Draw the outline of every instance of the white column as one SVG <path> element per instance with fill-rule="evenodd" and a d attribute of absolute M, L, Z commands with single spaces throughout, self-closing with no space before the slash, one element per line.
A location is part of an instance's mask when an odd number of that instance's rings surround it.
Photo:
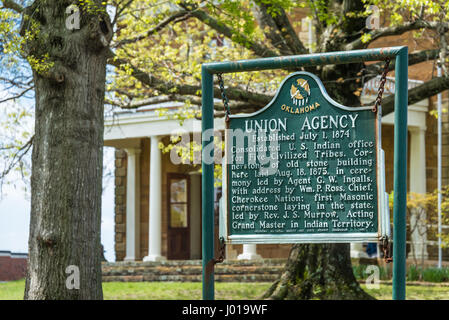
<path fill-rule="evenodd" d="M 255 244 L 243 244 L 243 253 L 239 255 L 238 255 L 237 259 L 240 260 L 255 260 L 263 258 L 258 254 L 257 253 L 257 245 Z"/>
<path fill-rule="evenodd" d="M 150 162 L 149 205 L 149 250 L 148 255 L 142 260 L 147 261 L 156 261 L 165 260 L 166 258 L 161 255 L 161 217 L 162 213 L 161 198 L 161 190 L 162 186 L 161 173 L 161 152 L 159 148 L 159 144 L 160 138 L 156 136 L 152 136 L 151 139 Z"/>
<path fill-rule="evenodd" d="M 425 132 L 425 128 L 413 128 L 409 130 L 411 134 L 410 143 L 410 192 L 422 194 L 426 193 L 426 167 Z M 428 254 L 426 245 L 427 237 L 427 230 L 426 223 L 427 215 L 423 208 L 415 208 L 411 210 L 410 221 L 410 227 L 412 228 L 411 237 L 412 245 L 408 257 L 418 259 L 428 259 Z"/>
<path fill-rule="evenodd" d="M 425 140 L 425 136 L 426 128 L 414 128 L 409 130 L 411 134 L 410 145 L 410 191 L 413 192 L 422 194 L 426 193 L 426 159 Z"/>
<path fill-rule="evenodd" d="M 140 234 L 139 230 L 140 226 L 140 176 L 139 159 L 140 149 L 131 149 L 126 149 L 128 157 L 127 160 L 127 175 L 126 198 L 126 252 L 125 261 L 135 261 L 139 254 L 140 246 Z"/>

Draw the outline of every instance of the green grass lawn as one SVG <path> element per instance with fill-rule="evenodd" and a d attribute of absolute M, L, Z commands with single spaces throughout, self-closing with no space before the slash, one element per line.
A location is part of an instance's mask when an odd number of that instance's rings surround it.
<path fill-rule="evenodd" d="M 132 283 L 108 282 L 103 284 L 104 298 L 107 300 L 125 300 L 129 299 L 136 300 L 182 300 L 187 299 L 200 300 L 202 295 L 202 287 L 201 283 L 195 282 L 179 283 L 181 282 L 136 282 Z M 270 283 L 254 283 L 250 284 L 238 283 L 215 283 L 216 293 L 216 299 L 234 300 L 239 299 L 257 299 L 270 285 Z"/>
<path fill-rule="evenodd" d="M 176 300 L 191 299 L 201 299 L 201 283 L 158 282 L 131 282 L 127 283 L 117 282 L 109 282 L 103 284 L 104 296 L 106 300 L 165 300 L 172 299 Z M 226 299 L 230 300 L 249 299 L 258 299 L 272 283 L 216 283 L 216 299 Z M 407 299 L 414 300 L 449 300 L 449 287 L 445 286 L 431 285 L 427 286 L 407 285 Z M 24 285 L 24 280 L 5 283 L 0 283 L 0 300 L 21 300 L 23 297 Z M 392 290 L 391 285 L 382 284 L 379 289 L 366 290 L 365 284 L 361 286 L 377 299 L 391 299 L 391 294 Z"/>
<path fill-rule="evenodd" d="M 19 300 L 23 299 L 25 283 L 25 280 L 19 280 L 21 281 L 16 281 L 4 283 L 0 283 L 0 300 Z"/>

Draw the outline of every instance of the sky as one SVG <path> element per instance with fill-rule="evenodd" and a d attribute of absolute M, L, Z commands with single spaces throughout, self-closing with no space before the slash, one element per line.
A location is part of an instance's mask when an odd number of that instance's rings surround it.
<path fill-rule="evenodd" d="M 0 201 L 0 251 L 9 251 L 23 253 L 28 253 L 29 218 L 30 206 L 30 194 L 23 191 L 23 186 L 19 180 L 16 187 L 9 185 L 3 185 L 3 195 Z M 115 261 L 114 244 L 114 179 L 104 179 L 104 187 L 102 199 L 102 218 L 101 235 L 102 243 L 105 249 L 105 256 L 108 261 Z M 104 165 L 108 170 L 112 170 L 114 153 L 113 148 L 105 148 L 104 153 Z"/>
<path fill-rule="evenodd" d="M 18 174 L 8 174 L 6 181 L 13 182 L 16 186 L 6 183 L 2 184 L 0 190 L 0 251 L 9 251 L 17 253 L 28 253 L 28 248 L 30 201 L 30 191 L 24 191 L 25 185 Z M 14 101 L 8 101 L 0 105 L 0 147 L 11 143 L 15 145 L 22 145 L 29 140 L 34 129 L 34 94 L 30 93 Z M 115 261 L 114 242 L 114 180 L 109 177 L 103 179 L 102 213 L 101 240 L 105 250 L 105 256 L 108 261 Z M 113 173 L 114 167 L 114 148 L 104 147 L 104 163 L 105 173 Z M 9 97 L 14 93 L 13 89 L 8 89 L 4 84 L 0 83 L 0 100 Z M 4 151 L 0 155 L 0 171 L 5 168 Z M 31 164 L 31 151 L 24 159 L 27 164 Z M 26 116 L 20 116 L 24 111 Z"/>

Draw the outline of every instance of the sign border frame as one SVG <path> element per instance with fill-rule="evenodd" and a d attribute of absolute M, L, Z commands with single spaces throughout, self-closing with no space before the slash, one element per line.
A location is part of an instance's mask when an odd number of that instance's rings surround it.
<path fill-rule="evenodd" d="M 394 254 L 393 267 L 393 290 L 392 295 L 394 300 L 404 300 L 406 296 L 406 232 L 407 180 L 407 139 L 408 131 L 407 124 L 408 102 L 408 46 L 389 47 L 344 51 L 264 58 L 247 60 L 204 63 L 201 68 L 202 120 L 202 149 L 204 153 L 207 146 L 213 143 L 213 135 L 203 135 L 207 131 L 214 129 L 214 74 L 293 68 L 323 65 L 356 63 L 389 59 L 395 59 L 394 131 L 394 185 L 393 208 L 393 250 Z M 214 266 L 215 262 L 214 251 L 214 163 L 205 162 L 205 154 L 202 158 L 202 289 L 203 300 L 213 300 L 215 296 L 214 289 Z"/>
<path fill-rule="evenodd" d="M 380 133 L 381 123 L 381 107 L 379 107 L 378 113 L 374 119 L 376 162 L 376 166 L 377 208 L 377 233 L 362 233 L 358 232 L 336 233 L 309 233 L 301 234 L 295 233 L 265 234 L 243 235 L 229 235 L 229 223 L 228 219 L 229 205 L 227 195 L 228 195 L 229 177 L 226 160 L 228 158 L 226 152 L 224 158 L 224 163 L 222 167 L 223 175 L 223 183 L 222 204 L 223 210 L 220 210 L 219 221 L 219 236 L 224 239 L 226 244 L 277 244 L 300 243 L 336 243 L 359 242 L 377 242 L 384 235 L 388 233 L 389 226 L 385 222 L 389 217 L 384 207 L 385 199 L 384 188 L 385 190 L 385 179 L 382 173 L 382 160 L 380 156 L 381 150 L 381 137 Z M 324 99 L 334 107 L 341 109 L 348 112 L 367 111 L 371 111 L 373 107 L 348 107 L 341 104 L 332 99 L 328 94 L 321 80 L 315 75 L 306 71 L 297 71 L 286 76 L 278 87 L 272 100 L 264 107 L 250 114 L 241 114 L 229 115 L 229 119 L 244 118 L 250 118 L 258 115 L 269 109 L 276 101 L 284 84 L 291 78 L 300 75 L 305 75 L 313 79 L 317 84 Z M 225 144 L 225 151 L 229 150 L 228 145 L 229 140 L 226 135 Z M 229 123 L 225 126 L 228 130 Z"/>

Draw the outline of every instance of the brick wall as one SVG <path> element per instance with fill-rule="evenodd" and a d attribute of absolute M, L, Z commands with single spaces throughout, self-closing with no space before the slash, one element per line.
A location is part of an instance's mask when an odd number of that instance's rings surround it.
<path fill-rule="evenodd" d="M 20 255 L 8 252 L 0 252 L 0 281 L 12 281 L 21 279 L 25 278 L 26 274 L 27 264 L 27 259 L 26 255 L 20 254 Z"/>
<path fill-rule="evenodd" d="M 432 103 L 429 106 L 429 111 L 426 118 L 426 127 L 427 127 L 425 135 L 426 151 L 426 175 L 427 183 L 426 188 L 427 192 L 433 192 L 437 187 L 437 148 L 438 136 L 437 119 L 434 115 L 430 114 L 431 110 L 436 108 L 436 104 Z"/>
<path fill-rule="evenodd" d="M 449 101 L 447 98 L 443 105 L 446 110 L 443 114 L 442 121 L 442 185 L 449 185 L 449 114 L 448 109 Z"/>
<path fill-rule="evenodd" d="M 427 119 L 426 144 L 426 156 L 427 178 L 427 191 L 430 192 L 437 188 L 437 135 L 438 131 L 437 124 L 437 118 L 429 112 Z M 449 100 L 446 93 L 443 93 L 442 106 L 443 111 L 442 118 L 442 185 L 444 186 L 449 185 L 449 116 L 448 112 L 449 104 Z M 437 102 L 436 97 L 431 99 L 429 110 L 436 114 L 437 110 Z"/>
<path fill-rule="evenodd" d="M 446 110 L 442 117 L 442 184 L 447 186 L 449 183 L 449 111 L 448 113 L 449 105 L 449 99 L 446 99 L 443 105 Z"/>
<path fill-rule="evenodd" d="M 126 189 L 127 167 L 127 156 L 125 150 L 116 149 L 115 154 L 115 252 L 117 261 L 121 261 L 125 258 L 126 252 Z"/>
<path fill-rule="evenodd" d="M 390 125 L 382 125 L 382 148 L 385 153 L 385 170 L 386 190 L 389 194 L 393 191 L 394 181 L 394 165 L 393 167 L 394 159 L 394 126 Z M 410 172 L 409 170 L 410 160 L 409 162 L 410 154 L 410 148 L 408 148 L 407 167 L 407 181 L 409 181 Z M 410 145 L 410 135 L 408 135 L 408 145 Z M 409 183 L 407 183 L 407 187 L 409 187 Z"/>

